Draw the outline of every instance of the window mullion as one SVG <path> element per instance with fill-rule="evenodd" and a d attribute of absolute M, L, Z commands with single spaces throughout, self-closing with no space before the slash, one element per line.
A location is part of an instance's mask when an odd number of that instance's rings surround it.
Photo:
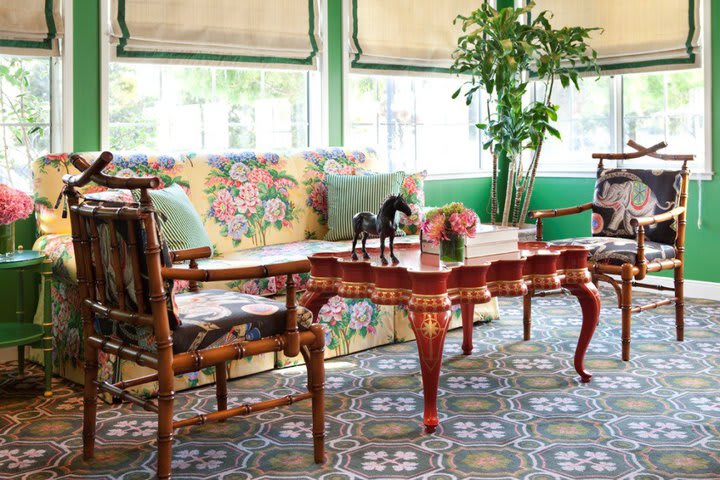
<path fill-rule="evenodd" d="M 611 84 L 613 100 L 612 103 L 612 114 L 614 122 L 613 132 L 614 132 L 615 153 L 622 153 L 624 150 L 624 119 L 623 96 L 623 77 L 620 75 L 615 75 Z M 618 160 L 616 165 L 619 167 L 624 166 L 624 162 L 622 160 Z"/>

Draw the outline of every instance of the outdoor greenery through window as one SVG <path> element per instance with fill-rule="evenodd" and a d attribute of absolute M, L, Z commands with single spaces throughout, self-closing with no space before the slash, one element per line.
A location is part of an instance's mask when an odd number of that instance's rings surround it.
<path fill-rule="evenodd" d="M 0 55 L 0 182 L 8 184 L 25 191 L 31 191 L 32 184 L 31 163 L 36 158 L 49 151 L 51 144 L 51 59 Z"/>
<path fill-rule="evenodd" d="M 481 151 L 480 132 L 475 126 L 480 120 L 479 101 L 468 106 L 463 102 L 452 100 L 451 95 L 458 88 L 459 80 L 454 77 L 448 79 L 415 77 L 371 76 L 352 74 L 350 78 L 349 137 L 346 143 L 355 146 L 369 146 L 377 149 L 380 157 L 388 159 L 390 170 L 420 171 L 425 169 L 431 174 L 474 173 L 479 172 Z"/>
<path fill-rule="evenodd" d="M 627 74 L 617 77 L 586 78 L 582 80 L 580 93 L 573 88 L 555 89 L 552 102 L 559 106 L 558 125 L 563 140 L 547 139 L 543 147 L 545 158 L 540 168 L 546 171 L 593 171 L 597 163 L 590 156 L 595 152 L 634 151 L 625 145 L 629 138 L 647 146 L 663 141 L 668 143 L 667 153 L 694 153 L 699 160 L 693 166 L 695 171 L 702 170 L 705 152 L 704 123 L 705 88 L 702 68 L 668 73 Z M 542 94 L 542 85 L 536 85 L 536 95 Z M 651 160 L 645 160 L 646 166 L 658 163 Z M 638 160 L 630 165 L 642 167 Z"/>
<path fill-rule="evenodd" d="M 309 137 L 308 84 L 309 73 L 271 70 L 254 70 L 227 68 L 111 63 L 109 83 L 109 141 L 111 149 L 122 150 L 146 149 L 179 150 L 243 148 L 252 149 L 291 148 L 307 146 Z"/>

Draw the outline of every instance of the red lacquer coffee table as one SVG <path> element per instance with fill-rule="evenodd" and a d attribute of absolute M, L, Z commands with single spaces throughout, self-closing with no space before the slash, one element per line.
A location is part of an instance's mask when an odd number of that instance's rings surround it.
<path fill-rule="evenodd" d="M 479 265 L 446 268 L 421 264 L 419 245 L 395 245 L 395 252 L 400 261 L 398 265 L 383 266 L 377 259 L 379 249 L 368 249 L 373 260 L 352 261 L 349 253 L 319 253 L 308 257 L 311 264 L 310 280 L 300 303 L 313 312 L 316 318 L 321 307 L 334 295 L 350 298 L 368 298 L 378 305 L 407 305 L 412 328 L 416 336 L 424 390 L 424 423 L 428 432 L 433 432 L 438 424 L 437 407 L 437 392 L 444 342 L 449 323 L 451 304 L 461 305 L 463 325 L 463 353 L 467 355 L 472 352 L 472 336 L 474 305 L 491 301 L 491 297 L 525 296 L 528 301 L 533 292 L 565 288 L 580 301 L 583 320 L 575 355 L 574 365 L 583 382 L 588 382 L 592 375 L 584 369 L 584 357 L 599 319 L 600 299 L 587 268 L 588 250 L 583 247 L 567 246 L 557 247 L 541 242 L 520 243 L 521 258 L 516 260 L 499 260 Z M 526 339 L 529 332 L 526 324 Z"/>

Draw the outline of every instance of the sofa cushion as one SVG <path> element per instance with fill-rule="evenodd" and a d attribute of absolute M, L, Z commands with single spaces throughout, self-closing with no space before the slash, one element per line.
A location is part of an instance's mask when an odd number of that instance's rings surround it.
<path fill-rule="evenodd" d="M 405 175 L 403 171 L 390 173 L 364 176 L 332 175 L 327 175 L 328 195 L 328 222 L 329 230 L 324 239 L 329 241 L 348 240 L 353 237 L 353 231 L 352 220 L 354 215 L 359 212 L 368 212 L 377 213 L 384 200 L 390 195 L 398 195 Z"/>
<path fill-rule="evenodd" d="M 202 220 L 190 201 L 184 189 L 178 184 L 173 184 L 163 189 L 148 190 L 154 206 L 160 214 L 159 218 L 168 246 L 172 250 L 181 250 L 202 247 L 208 247 L 212 249 L 212 243 L 204 228 Z M 132 192 L 135 200 L 140 201 L 140 192 L 136 190 Z"/>
<path fill-rule="evenodd" d="M 592 232 L 594 236 L 605 237 L 634 238 L 636 234 L 631 222 L 635 217 L 651 216 L 664 213 L 676 207 L 680 189 L 681 176 L 679 171 L 628 169 L 606 169 L 598 172 L 592 209 Z M 669 245 L 674 244 L 677 231 L 675 221 L 650 225 L 645 228 L 646 239 Z"/>
<path fill-rule="evenodd" d="M 625 263 L 635 264 L 637 260 L 637 240 L 612 237 L 581 237 L 553 241 L 549 243 L 556 245 L 581 245 L 590 249 L 589 260 L 593 262 L 615 265 L 621 265 Z M 675 257 L 675 250 L 673 246 L 651 241 L 644 241 L 646 262 L 656 261 L 666 259 L 671 259 Z"/>
<path fill-rule="evenodd" d="M 413 214 L 409 217 L 402 213 L 399 214 L 399 226 L 407 235 L 419 235 L 420 229 L 424 217 L 423 210 L 425 205 L 424 184 L 427 175 L 427 171 L 422 171 L 406 176 L 403 181 L 400 192 L 403 196 L 410 207 Z"/>

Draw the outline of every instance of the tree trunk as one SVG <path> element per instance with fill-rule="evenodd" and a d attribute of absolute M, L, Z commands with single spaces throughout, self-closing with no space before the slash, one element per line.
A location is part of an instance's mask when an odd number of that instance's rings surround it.
<path fill-rule="evenodd" d="M 525 221 L 527 217 L 531 198 L 533 192 L 534 184 L 535 179 L 539 162 L 539 160 L 542 149 L 544 138 L 540 140 L 537 148 L 534 162 L 533 163 L 531 171 L 528 185 L 521 213 L 521 221 Z"/>
<path fill-rule="evenodd" d="M 512 159 L 509 164 L 508 179 L 502 215 L 502 226 L 508 226 L 509 222 L 510 209 L 511 205 L 511 199 L 515 183 L 516 171 L 516 159 Z"/>

